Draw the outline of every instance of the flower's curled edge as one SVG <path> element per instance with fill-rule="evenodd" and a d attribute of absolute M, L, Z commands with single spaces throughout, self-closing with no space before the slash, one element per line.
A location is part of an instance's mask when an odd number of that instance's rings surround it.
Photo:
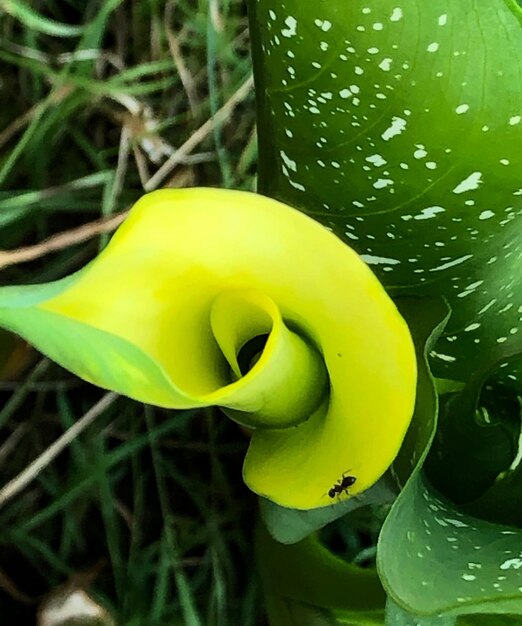
<path fill-rule="evenodd" d="M 201 188 L 152 192 L 138 201 L 103 253 L 74 275 L 46 285 L 0 288 L 0 325 L 22 335 L 49 356 L 84 379 L 147 403 L 179 409 L 211 405 L 221 406 L 230 416 L 254 430 L 244 466 L 244 481 L 254 491 L 286 507 L 307 509 L 325 506 L 349 495 L 344 490 L 331 499 L 327 492 L 347 474 L 357 479 L 348 491 L 351 496 L 365 490 L 383 474 L 397 453 L 413 413 L 416 379 L 414 349 L 408 328 L 375 276 L 356 253 L 319 223 L 280 202 L 253 193 Z"/>

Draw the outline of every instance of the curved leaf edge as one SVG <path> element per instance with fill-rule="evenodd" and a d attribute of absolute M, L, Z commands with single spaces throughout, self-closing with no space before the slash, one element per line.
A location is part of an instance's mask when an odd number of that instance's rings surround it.
<path fill-rule="evenodd" d="M 346 562 L 323 546 L 316 535 L 310 536 L 300 542 L 290 545 L 284 545 L 274 540 L 259 518 L 255 531 L 255 550 L 258 567 L 263 584 L 280 599 L 290 600 L 324 609 L 334 610 L 352 615 L 362 614 L 375 615 L 383 615 L 386 596 L 375 570 L 363 568 Z"/>
<path fill-rule="evenodd" d="M 434 424 L 425 420 L 426 411 L 420 407 L 425 402 L 436 402 L 436 394 L 431 379 L 428 385 L 420 375 L 417 384 L 417 396 L 412 422 L 396 459 L 392 465 L 392 472 L 387 472 L 372 487 L 356 497 L 316 509 L 304 510 L 285 508 L 263 498 L 259 498 L 261 518 L 273 539 L 283 544 L 293 544 L 298 542 L 332 522 L 361 507 L 374 504 L 390 504 L 398 495 L 397 483 L 404 484 L 413 469 L 409 465 L 413 449 L 420 447 L 417 441 L 419 430 L 422 436 L 420 446 L 426 454 L 434 433 Z M 408 325 L 414 341 L 418 365 L 422 371 L 428 368 L 428 354 L 443 331 L 451 313 L 447 302 L 442 298 L 399 297 L 394 299 L 395 304 Z M 417 465 L 423 461 L 425 454 L 417 460 Z"/>

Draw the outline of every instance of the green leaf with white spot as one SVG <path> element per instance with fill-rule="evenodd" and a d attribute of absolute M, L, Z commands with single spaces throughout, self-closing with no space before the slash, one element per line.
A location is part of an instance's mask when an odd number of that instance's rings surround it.
<path fill-rule="evenodd" d="M 456 626 L 456 620 L 455 616 L 447 615 L 426 616 L 422 617 L 409 613 L 400 607 L 389 598 L 386 603 L 385 620 L 386 626 Z"/>
<path fill-rule="evenodd" d="M 415 463 L 415 444 L 424 443 L 424 452 L 405 487 L 394 504 L 381 532 L 378 549 L 378 566 L 382 581 L 391 598 L 413 615 L 435 616 L 449 612 L 454 615 L 478 612 L 487 613 L 522 612 L 522 581 L 519 570 L 522 566 L 520 547 L 522 530 L 485 521 L 456 508 L 454 504 L 436 494 L 419 471 L 429 444 L 429 434 L 435 426 L 437 399 L 426 361 L 418 358 L 420 368 L 416 410 L 409 434 L 394 465 L 399 476 L 408 476 L 408 462 Z M 458 484 L 461 495 L 472 489 L 484 490 L 485 464 L 506 463 L 513 457 L 512 440 L 505 420 L 513 418 L 510 405 L 498 432 L 493 433 L 497 446 L 496 452 L 491 445 L 491 435 L 474 421 L 475 412 L 482 387 L 490 374 L 489 370 L 479 368 L 462 392 L 452 395 L 446 404 L 445 422 L 437 427 L 437 438 L 428 458 L 430 474 L 438 477 L 440 485 L 455 496 L 452 483 Z M 471 502 L 469 513 L 476 513 L 481 503 L 483 515 L 489 504 L 491 515 L 519 512 L 520 476 L 518 467 L 510 476 L 500 483 L 504 488 L 495 494 L 487 490 L 482 501 Z M 504 445 L 508 445 L 508 456 L 498 455 Z M 504 350 L 495 357 L 505 359 L 510 355 Z M 506 409 L 504 398 L 500 398 L 500 408 Z M 501 497 L 506 501 L 499 507 Z M 517 410 L 518 432 L 520 419 Z M 391 617 L 388 623 L 396 624 Z"/>
<path fill-rule="evenodd" d="M 318 0 L 310 3 L 299 0 L 250 0 L 250 8 L 258 100 L 260 156 L 259 190 L 296 206 L 322 221 L 361 253 L 385 285 L 413 294 L 445 296 L 454 311 L 445 333 L 431 355 L 437 376 L 466 381 L 479 358 L 499 345 L 509 346 L 521 331 L 522 297 L 522 178 L 522 9 L 512 0 L 403 0 L 394 4 L 388 0 Z"/>
<path fill-rule="evenodd" d="M 457 621 L 457 626 L 522 626 L 522 617 L 510 615 L 497 615 L 493 616 L 489 615 L 469 615 L 459 617 Z"/>
<path fill-rule="evenodd" d="M 383 527 L 379 541 L 378 566 L 381 579 L 388 594 L 398 605 L 413 613 L 423 615 L 436 615 L 447 612 L 455 615 L 473 613 L 522 614 L 522 530 L 491 523 L 465 514 L 433 490 L 419 472 L 408 483 L 395 503 Z"/>
<path fill-rule="evenodd" d="M 495 522 L 506 523 L 522 527 L 522 513 L 520 509 L 520 495 L 522 487 L 522 469 L 519 464 L 522 457 L 521 400 L 509 385 L 496 382 L 499 368 L 513 358 L 518 359 L 518 354 L 522 349 L 522 338 L 517 338 L 510 352 L 501 346 L 483 362 L 496 361 L 494 368 L 478 365 L 468 384 L 461 393 L 448 396 L 443 403 L 436 435 L 424 468 L 432 484 L 453 501 L 465 506 L 466 511 Z"/>
<path fill-rule="evenodd" d="M 251 19 L 256 68 L 260 139 L 260 190 L 291 203 L 322 221 L 361 253 L 387 287 L 396 293 L 446 297 L 453 313 L 444 334 L 430 352 L 437 377 L 466 382 L 478 372 L 498 366 L 498 349 L 514 354 L 509 366 L 496 373 L 519 394 L 522 351 L 517 345 L 522 311 L 522 240 L 520 232 L 522 209 L 522 10 L 513 0 L 405 0 L 398 4 L 383 0 L 319 0 L 315 2 L 251 0 Z M 437 615 L 450 609 L 454 612 L 520 612 L 521 589 L 515 590 L 518 562 L 498 559 L 511 553 L 520 542 L 518 530 L 476 519 L 442 500 L 424 485 L 424 478 L 414 472 L 385 523 L 379 546 L 380 569 L 391 597 L 414 614 Z M 420 395 L 419 430 L 412 433 L 407 455 L 397 458 L 395 472 L 405 480 L 421 463 L 433 430 L 436 401 L 428 375 L 427 387 Z M 465 569 L 479 551 L 483 578 Z M 471 463 L 465 468 L 470 474 L 481 469 Z M 514 489 L 509 494 L 515 503 L 520 497 Z M 475 387 L 475 403 L 482 388 Z M 513 456 L 513 448 L 500 465 Z"/>

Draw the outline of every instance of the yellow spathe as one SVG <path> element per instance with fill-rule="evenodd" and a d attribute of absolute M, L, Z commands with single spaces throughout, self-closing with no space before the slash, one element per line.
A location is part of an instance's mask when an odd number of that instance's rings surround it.
<path fill-rule="evenodd" d="M 88 374 L 81 371 L 81 344 L 75 347 L 80 364 L 72 366 L 53 349 L 50 355 L 93 382 L 123 392 L 139 400 L 177 408 L 218 404 L 235 419 L 255 428 L 244 466 L 244 478 L 250 489 L 284 506 L 307 509 L 331 504 L 328 491 L 346 473 L 356 477 L 350 495 L 366 489 L 382 475 L 398 452 L 413 412 L 416 381 L 415 353 L 407 326 L 376 278 L 356 253 L 320 224 L 282 203 L 253 193 L 210 189 L 161 190 L 142 197 L 104 251 L 58 293 L 33 305 L 42 315 L 72 321 L 129 344 L 148 357 L 162 375 L 161 393 L 148 384 L 118 383 L 134 365 L 115 362 L 109 378 L 91 363 Z M 254 337 L 264 336 L 265 346 L 241 371 L 240 349 Z M 31 338 L 19 325 L 14 330 Z M 36 344 L 45 351 L 43 339 Z"/>

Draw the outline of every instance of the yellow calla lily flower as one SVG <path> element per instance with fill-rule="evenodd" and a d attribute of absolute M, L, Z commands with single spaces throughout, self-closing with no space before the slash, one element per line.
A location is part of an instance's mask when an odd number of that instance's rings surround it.
<path fill-rule="evenodd" d="M 49 356 L 84 379 L 147 403 L 180 409 L 218 404 L 234 419 L 254 429 L 244 466 L 244 481 L 255 492 L 287 507 L 307 509 L 323 506 L 367 489 L 384 473 L 398 451 L 413 413 L 417 367 L 408 327 L 374 275 L 357 254 L 324 227 L 298 211 L 269 198 L 246 192 L 210 189 L 160 190 L 140 198 L 105 250 L 85 268 L 70 277 L 46 285 L 0 288 L 0 324 L 22 335 Z"/>

